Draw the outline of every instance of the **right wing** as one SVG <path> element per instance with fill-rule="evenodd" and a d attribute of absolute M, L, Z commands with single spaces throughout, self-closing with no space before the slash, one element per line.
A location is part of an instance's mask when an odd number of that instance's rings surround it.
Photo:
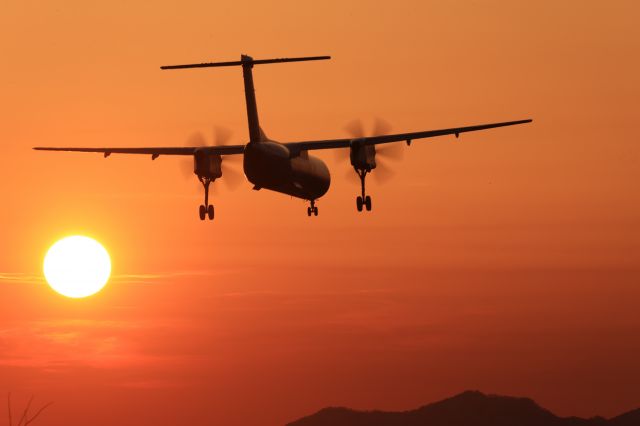
<path fill-rule="evenodd" d="M 350 147 L 355 142 L 364 145 L 374 145 L 395 142 L 405 141 L 409 143 L 415 139 L 429 138 L 446 135 L 455 135 L 457 138 L 460 133 L 477 131 L 501 127 L 530 123 L 531 119 L 468 126 L 452 128 L 386 135 L 372 136 L 368 137 L 322 140 L 284 143 L 288 148 L 294 152 L 298 152 L 302 150 L 312 150 L 342 148 Z"/>

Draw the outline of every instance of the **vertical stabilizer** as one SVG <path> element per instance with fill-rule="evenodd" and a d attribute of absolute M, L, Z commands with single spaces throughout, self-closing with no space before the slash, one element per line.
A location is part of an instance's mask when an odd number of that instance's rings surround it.
<path fill-rule="evenodd" d="M 247 55 L 242 55 L 241 58 L 243 73 L 245 95 L 246 103 L 248 126 L 250 139 L 249 143 L 256 143 L 262 140 L 257 108 L 252 72 L 253 64 L 253 58 Z"/>
<path fill-rule="evenodd" d="M 176 65 L 162 66 L 161 69 L 165 70 L 176 69 L 199 68 L 235 66 L 242 66 L 244 83 L 247 114 L 249 133 L 250 139 L 249 143 L 258 143 L 267 139 L 263 132 L 261 131 L 259 122 L 252 71 L 254 65 L 259 64 L 269 64 L 289 62 L 297 62 L 330 59 L 330 56 L 318 56 L 306 57 L 265 59 L 255 60 L 251 57 L 247 55 L 241 55 L 241 61 L 221 62 Z"/>

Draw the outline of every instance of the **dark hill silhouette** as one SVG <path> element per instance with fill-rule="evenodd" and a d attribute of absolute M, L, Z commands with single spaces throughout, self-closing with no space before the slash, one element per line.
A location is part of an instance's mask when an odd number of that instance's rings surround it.
<path fill-rule="evenodd" d="M 635 410 L 628 412 L 617 417 L 613 418 L 609 421 L 608 426 L 621 426 L 636 425 L 640 425 L 640 409 L 635 409 Z"/>
<path fill-rule="evenodd" d="M 468 391 L 456 396 L 412 410 L 403 412 L 357 411 L 340 407 L 325 408 L 315 414 L 303 418 L 288 424 L 287 426 L 640 426 L 640 409 L 632 411 L 608 420 L 601 417 L 586 419 L 575 417 L 559 417 L 538 405 L 532 399 L 489 395 L 476 391 Z"/>

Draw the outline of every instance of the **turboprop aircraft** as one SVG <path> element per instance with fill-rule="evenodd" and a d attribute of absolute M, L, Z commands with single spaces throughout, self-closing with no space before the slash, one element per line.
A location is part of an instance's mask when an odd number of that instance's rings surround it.
<path fill-rule="evenodd" d="M 351 165 L 360 180 L 361 192 L 356 199 L 356 207 L 359 212 L 372 209 L 371 197 L 365 193 L 366 176 L 377 168 L 376 157 L 378 145 L 404 143 L 409 146 L 413 140 L 448 135 L 458 136 L 462 133 L 527 123 L 533 121 L 529 119 L 433 130 L 394 134 L 378 134 L 367 137 L 360 134 L 350 138 L 288 142 L 277 142 L 268 138 L 260 127 L 253 78 L 253 67 L 257 65 L 330 59 L 330 56 L 265 59 L 255 60 L 247 55 L 241 55 L 241 61 L 220 62 L 163 66 L 162 70 L 238 66 L 242 66 L 249 135 L 248 143 L 240 145 L 227 145 L 184 147 L 136 147 L 128 148 L 35 147 L 34 150 L 53 151 L 68 151 L 102 153 L 105 158 L 113 154 L 137 154 L 150 155 L 152 160 L 162 155 L 192 156 L 194 173 L 204 187 L 204 203 L 198 207 L 200 220 L 214 219 L 214 206 L 209 203 L 209 187 L 212 182 L 223 177 L 222 164 L 226 156 L 243 155 L 243 169 L 254 190 L 267 189 L 309 201 L 307 216 L 318 215 L 317 200 L 329 190 L 331 180 L 329 169 L 321 159 L 308 155 L 313 150 L 348 148 Z"/>

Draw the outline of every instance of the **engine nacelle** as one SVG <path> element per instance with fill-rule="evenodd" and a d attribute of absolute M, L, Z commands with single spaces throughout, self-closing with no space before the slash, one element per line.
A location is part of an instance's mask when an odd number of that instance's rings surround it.
<path fill-rule="evenodd" d="M 356 139 L 351 142 L 350 151 L 350 160 L 353 167 L 359 170 L 365 170 L 370 171 L 376 168 L 375 155 L 376 153 L 374 145 L 366 145 L 362 142 Z"/>
<path fill-rule="evenodd" d="M 217 154 L 212 154 L 204 150 L 197 150 L 194 154 L 194 172 L 197 176 L 214 180 L 223 176 L 221 171 L 222 157 Z"/>

